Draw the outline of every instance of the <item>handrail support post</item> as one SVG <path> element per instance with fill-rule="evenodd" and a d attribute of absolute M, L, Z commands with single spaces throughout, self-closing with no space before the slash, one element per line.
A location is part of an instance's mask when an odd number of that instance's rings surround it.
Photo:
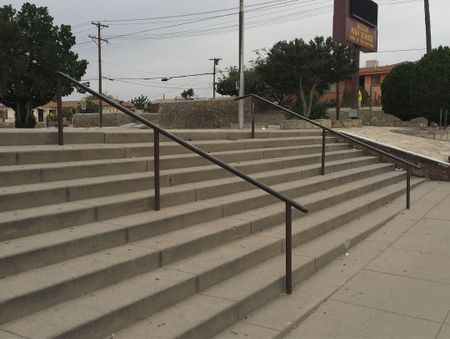
<path fill-rule="evenodd" d="M 407 171 L 406 186 L 406 207 L 409 211 L 410 207 L 410 199 L 411 183 L 410 185 L 411 177 L 411 168 L 408 164 L 407 166 Z"/>
<path fill-rule="evenodd" d="M 321 162 L 322 160 L 321 167 L 321 175 L 325 175 L 325 160 L 326 136 L 326 130 L 324 129 L 322 129 L 322 153 Z"/>
<path fill-rule="evenodd" d="M 255 137 L 255 123 L 254 106 L 254 99 L 252 96 L 251 101 L 251 138 L 254 139 Z"/>
<path fill-rule="evenodd" d="M 292 206 L 286 202 L 286 238 L 285 243 L 286 265 L 286 275 L 285 279 L 286 287 L 286 294 L 292 294 Z"/>
<path fill-rule="evenodd" d="M 56 85 L 57 107 L 57 113 L 58 135 L 58 144 L 62 146 L 64 144 L 63 137 L 63 118 L 62 97 L 62 78 L 60 75 L 56 75 Z"/>
<path fill-rule="evenodd" d="M 154 153 L 154 160 L 153 158 L 154 166 L 154 209 L 157 211 L 161 210 L 160 209 L 160 154 L 159 131 L 155 129 L 154 130 L 154 143 L 153 147 Z"/>

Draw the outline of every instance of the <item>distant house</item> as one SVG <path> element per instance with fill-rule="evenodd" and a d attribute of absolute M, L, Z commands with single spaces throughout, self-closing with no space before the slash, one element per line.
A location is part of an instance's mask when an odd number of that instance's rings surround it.
<path fill-rule="evenodd" d="M 11 108 L 4 105 L 0 103 L 0 122 L 5 123 L 10 123 L 14 122 L 15 118 L 14 115 L 14 110 Z"/>
<path fill-rule="evenodd" d="M 362 89 L 364 98 L 367 103 L 371 100 L 372 105 L 381 105 L 381 84 L 384 79 L 397 64 L 383 66 L 379 66 L 377 60 L 371 60 L 366 62 L 366 67 L 360 68 L 359 77 L 359 87 Z M 335 103 L 336 99 L 336 89 L 337 83 L 331 85 L 329 90 L 325 94 L 320 97 L 319 101 L 323 103 Z M 340 95 L 342 103 L 346 95 L 351 92 L 353 87 L 351 78 L 339 82 Z"/>
<path fill-rule="evenodd" d="M 44 105 L 32 110 L 38 122 L 46 122 L 48 116 L 56 114 L 57 110 L 57 104 L 54 100 Z M 9 123 L 14 123 L 15 119 L 14 114 L 14 110 L 5 106 L 0 103 L 0 122 Z M 78 100 L 74 101 L 67 100 L 62 102 L 63 109 L 72 111 L 73 114 L 81 112 L 81 101 Z M 114 113 L 119 112 L 119 110 L 104 102 L 103 103 L 103 113 Z M 133 111 L 135 111 L 135 107 L 134 104 L 124 101 L 115 100 L 120 104 Z M 98 105 L 98 101 L 96 100 L 91 101 L 94 105 Z M 89 113 L 97 113 L 95 112 L 86 112 Z"/>

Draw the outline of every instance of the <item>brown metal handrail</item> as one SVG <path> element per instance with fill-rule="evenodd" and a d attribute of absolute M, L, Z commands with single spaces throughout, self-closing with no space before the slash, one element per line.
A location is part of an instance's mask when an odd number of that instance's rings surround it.
<path fill-rule="evenodd" d="M 145 119 L 111 99 L 93 90 L 64 73 L 60 72 L 56 72 L 57 102 L 58 124 L 58 141 L 59 145 L 63 145 L 62 93 L 62 84 L 64 79 L 101 100 L 106 102 L 120 111 L 126 114 L 145 125 L 153 129 L 154 133 L 154 187 L 155 193 L 154 206 L 155 210 L 160 210 L 160 169 L 159 162 L 160 158 L 159 145 L 159 134 L 163 135 L 175 142 L 228 171 L 259 188 L 280 200 L 285 202 L 286 230 L 286 294 L 292 294 L 292 206 L 302 212 L 307 213 L 307 208 L 281 193 L 274 190 L 260 181 L 254 179 L 242 172 L 210 154 L 153 123 Z"/>
<path fill-rule="evenodd" d="M 321 169 L 321 174 L 325 175 L 325 158 L 326 136 L 326 132 L 328 132 L 357 144 L 360 146 L 392 159 L 406 166 L 407 173 L 406 180 L 406 208 L 410 210 L 410 190 L 411 168 L 420 169 L 420 167 L 415 164 L 379 149 L 347 135 L 326 127 L 293 111 L 281 106 L 255 94 L 248 94 L 237 98 L 234 100 L 242 100 L 248 98 L 252 98 L 251 109 L 251 124 L 252 138 L 255 138 L 255 119 L 253 98 L 254 98 L 271 105 L 283 111 L 296 116 L 322 129 L 322 146 Z"/>

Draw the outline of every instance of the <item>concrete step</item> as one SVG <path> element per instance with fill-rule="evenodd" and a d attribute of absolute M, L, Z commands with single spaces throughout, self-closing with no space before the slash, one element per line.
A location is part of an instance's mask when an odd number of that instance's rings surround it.
<path fill-rule="evenodd" d="M 184 229 L 99 252 L 83 257 L 23 273 L 0 281 L 0 291 L 10 291 L 10 287 L 14 284 L 15 296 L 10 292 L 1 299 L 0 310 L 8 310 L 8 312 L 0 312 L 5 318 L 0 317 L 0 322 L 13 319 L 14 314 L 22 316 L 49 305 L 67 300 L 62 298 L 75 297 L 135 276 L 209 249 L 261 231 L 268 227 L 276 225 L 282 218 L 273 218 L 281 213 L 278 205 L 276 208 L 269 207 L 272 214 L 268 214 L 268 210 L 251 211 L 264 216 L 258 220 L 244 213 L 236 216 L 224 218 L 220 221 L 216 220 Z M 321 224 L 315 227 L 311 227 L 307 236 L 299 235 L 297 243 L 307 240 L 327 231 L 320 229 L 325 225 Z M 320 195 L 314 193 L 304 198 L 318 210 L 325 206 L 319 207 Z M 355 191 L 361 192 L 364 185 L 360 179 L 357 185 L 351 185 Z M 270 232 L 262 233 L 273 238 L 277 237 L 278 228 L 274 228 Z M 342 194 L 342 190 L 330 189 L 326 191 L 330 197 L 337 194 Z M 78 272 L 77 277 L 73 277 L 73 272 Z M 272 223 L 268 223 L 267 219 L 273 219 Z M 382 180 L 382 176 L 377 180 Z"/>
<path fill-rule="evenodd" d="M 144 172 L 140 173 L 132 173 L 89 178 L 49 182 L 35 184 L 11 186 L 0 188 L 0 211 L 6 211 L 47 205 L 117 194 L 133 192 L 141 190 L 145 187 L 150 188 L 154 188 L 154 179 L 153 172 Z M 192 168 L 188 171 L 177 169 L 168 173 L 164 172 L 160 174 L 160 183 L 161 187 L 166 187 L 190 182 L 191 183 L 207 178 L 212 179 L 224 176 L 225 170 L 217 171 L 218 166 L 213 166 L 204 167 L 198 168 Z M 333 153 L 346 146 L 329 146 L 327 149 L 328 155 L 326 159 L 329 161 L 344 154 L 340 152 Z M 246 173 L 262 172 L 266 172 L 266 167 L 271 165 L 270 170 L 276 160 L 272 160 L 272 162 L 264 162 L 258 167 L 253 167 Z M 302 159 L 307 163 L 318 159 L 318 154 L 313 154 L 309 157 L 304 155 Z M 251 160 L 246 162 L 232 163 L 236 168 L 255 163 Z M 209 170 L 207 175 L 199 176 L 195 174 L 200 169 L 204 175 Z M 352 154 L 352 156 L 356 156 L 359 154 Z"/>
<path fill-rule="evenodd" d="M 169 218 L 172 217 L 169 211 L 158 218 L 147 216 L 150 212 L 137 215 L 139 222 L 136 223 L 136 216 L 111 219 L 104 222 L 96 222 L 66 229 L 43 233 L 13 240 L 3 241 L 0 262 L 0 277 L 18 273 L 30 269 L 57 262 L 102 249 L 106 249 L 122 244 L 126 241 L 135 241 L 144 236 L 142 232 L 137 231 L 136 235 L 126 233 L 132 230 L 146 228 L 146 236 L 157 234 L 159 229 L 167 231 L 171 229 Z M 311 178 L 303 184 L 303 190 L 311 193 L 317 190 L 321 190 L 325 187 L 330 188 L 336 185 L 384 173 L 393 168 L 391 164 L 375 164 L 328 174 L 322 177 Z M 223 215 L 223 201 L 216 198 L 215 202 L 206 200 L 206 206 L 202 207 L 192 203 L 186 205 L 193 205 L 191 209 L 176 208 L 178 220 L 188 213 L 182 224 L 177 228 L 189 227 L 193 221 L 200 222 L 213 220 Z M 196 195 L 201 200 L 214 197 L 211 193 L 207 197 L 200 189 Z M 296 175 L 301 178 L 303 168 L 298 168 Z M 153 220 L 144 227 L 141 220 Z M 218 209 L 216 213 L 208 212 L 214 207 Z M 253 188 L 246 185 L 243 191 Z M 265 226 L 270 225 L 270 220 L 265 222 Z M 115 228 L 107 224 L 118 224 Z M 267 184 L 274 184 L 266 179 Z M 193 215 L 193 211 L 197 211 L 197 215 Z M 297 180 L 297 176 L 290 179 Z"/>
<path fill-rule="evenodd" d="M 45 164 L 17 165 L 0 167 L 0 187 L 38 183 L 63 180 L 138 172 L 141 172 L 153 170 L 153 157 L 139 157 L 135 158 L 74 161 Z M 270 157 L 278 158 L 284 156 L 292 155 L 309 154 L 317 152 L 321 147 L 309 147 L 309 145 L 295 145 L 284 147 L 251 149 L 247 150 L 240 150 L 216 152 L 212 154 L 227 162 L 233 162 L 263 159 Z M 162 155 L 160 158 L 160 166 L 161 170 L 177 168 L 187 168 L 197 166 L 210 166 L 211 162 L 195 154 L 190 153 L 188 154 Z M 349 147 L 342 144 L 337 145 L 329 145 L 330 149 L 336 148 L 344 149 Z"/>
<path fill-rule="evenodd" d="M 114 333 L 114 338 L 144 338 L 151 334 L 151 338 L 209 338 L 224 330 L 217 338 L 223 339 L 232 337 L 267 338 L 276 338 L 278 333 L 272 329 L 283 314 L 288 320 L 306 314 L 301 299 L 295 305 L 290 302 L 287 308 L 285 304 L 290 297 L 284 297 L 284 309 L 279 304 L 277 308 L 264 307 L 265 314 L 257 318 L 257 314 L 248 316 L 249 313 L 275 298 L 279 298 L 284 289 L 284 254 L 281 254 L 216 285 L 205 290 L 169 308 L 118 332 Z M 293 276 L 294 284 L 301 282 L 341 255 L 345 253 L 368 235 L 382 226 L 400 212 L 404 204 L 404 197 L 393 200 L 395 206 L 391 204 L 361 217 L 348 222 L 340 227 L 294 248 L 293 268 L 294 272 Z M 363 203 L 350 201 L 334 206 L 340 210 L 347 209 L 347 216 L 353 204 L 365 209 L 364 204 L 368 204 L 369 210 L 374 209 L 369 200 Z M 375 201 L 382 200 L 385 205 L 384 193 L 374 192 L 371 197 Z M 240 319 L 244 319 L 236 325 L 225 331 L 226 327 L 232 325 Z M 255 318 L 259 320 L 258 327 L 249 325 L 255 322 Z M 399 195 L 391 190 L 391 200 Z M 292 325 L 289 321 L 283 325 Z M 375 204 L 380 207 L 380 201 Z"/>
<path fill-rule="evenodd" d="M 76 129 L 66 128 L 64 131 L 64 142 L 66 145 L 75 144 L 104 143 L 108 144 L 153 142 L 153 130 L 142 130 L 119 128 L 87 129 Z M 48 129 L 23 130 L 15 129 L 4 129 L 0 130 L 0 146 L 33 145 L 57 145 L 57 129 L 50 128 Z M 187 141 L 206 140 L 224 140 L 251 139 L 251 132 L 248 130 L 168 130 L 172 133 Z M 275 130 L 257 131 L 255 136 L 259 139 L 282 137 L 287 138 L 303 136 L 321 135 L 321 131 L 313 129 L 303 130 L 287 131 Z M 167 141 L 167 137 L 161 136 L 161 141 Z"/>
<path fill-rule="evenodd" d="M 153 209 L 154 203 L 154 190 L 143 190 L 135 192 L 98 198 L 88 199 L 52 205 L 48 205 L 46 208 L 36 207 L 20 210 L 9 211 L 0 213 L 0 241 L 12 239 L 92 222 L 100 221 Z M 223 204 L 224 213 L 231 214 L 244 209 L 255 207 L 259 204 L 267 204 L 274 201 L 273 197 L 259 189 L 251 192 L 238 193 L 229 195 L 227 199 L 237 199 L 232 203 Z M 177 186 L 165 187 L 161 188 L 161 208 L 198 201 L 197 189 L 195 185 L 186 184 Z M 300 181 L 292 186 L 288 184 L 275 185 L 273 189 L 284 189 L 289 194 L 302 194 L 301 188 L 305 181 Z M 357 164 L 364 165 L 376 162 L 376 157 L 360 157 Z M 217 189 L 213 186 L 207 185 L 202 189 L 211 194 Z M 247 201 L 245 205 L 240 205 L 243 200 Z M 300 185 L 297 190 L 295 185 Z"/>
<path fill-rule="evenodd" d="M 11 165 L 44 164 L 49 163 L 92 160 L 101 159 L 110 159 L 136 157 L 147 157 L 153 154 L 153 143 L 137 143 L 133 144 L 98 144 L 68 145 L 64 146 L 52 145 L 4 146 L 0 152 L 0 166 Z M 265 148 L 285 147 L 297 145 L 317 144 L 319 137 L 314 136 L 304 136 L 291 138 L 287 140 L 284 138 L 258 139 L 224 140 L 207 140 L 193 142 L 193 144 L 208 152 L 222 152 L 226 151 Z M 191 151 L 174 142 L 162 142 L 160 145 L 160 155 L 191 154 Z M 331 143 L 335 142 L 335 138 L 327 138 L 327 143 Z"/>
<path fill-rule="evenodd" d="M 241 338 L 245 337 L 254 338 L 281 338 L 290 331 L 297 327 L 299 323 L 308 317 L 315 309 L 370 261 L 387 245 L 383 242 L 363 242 L 355 248 L 346 251 L 348 255 L 342 255 L 325 267 L 298 285 L 290 296 L 283 294 L 276 297 L 271 301 L 252 312 L 216 336 L 215 339 L 224 339 L 232 337 Z M 388 221 L 379 231 L 390 233 L 392 229 L 388 225 L 393 226 L 391 218 L 398 215 L 398 211 L 404 207 L 404 196 L 396 199 L 387 206 L 368 213 L 360 217 L 340 228 L 339 232 L 351 231 L 364 225 L 369 225 L 377 222 Z M 330 235 L 326 234 L 322 240 L 315 240 L 303 247 L 301 255 L 320 258 L 320 250 L 331 243 Z M 439 182 L 426 182 L 413 189 L 411 197 L 412 212 L 414 210 L 414 203 L 435 189 Z M 174 326 L 173 322 L 166 325 Z"/>
<path fill-rule="evenodd" d="M 221 299 L 220 292 L 239 295 L 239 301 L 232 300 L 235 314 L 241 316 L 282 291 L 283 257 L 272 259 L 278 262 L 261 263 L 282 253 L 283 240 L 263 235 L 254 235 L 211 250 L 203 256 L 198 255 L 157 270 L 139 276 L 79 298 L 54 306 L 1 326 L 1 329 L 27 337 L 60 337 L 73 338 L 88 337 L 93 338 L 102 337 L 123 328 L 197 293 L 202 292 L 206 295 L 216 295 Z M 399 183 L 368 194 L 362 199 L 355 199 L 346 207 L 364 213 L 369 208 L 376 207 L 404 191 L 404 185 Z M 314 271 L 315 259 L 299 257 L 301 261 L 295 261 L 297 279 L 308 275 Z M 328 223 L 336 223 L 336 215 L 345 215 L 349 217 L 356 214 L 339 206 L 327 214 L 329 219 Z M 301 217 L 299 224 L 295 222 L 294 234 L 305 231 L 307 227 Z M 360 191 L 353 183 L 348 185 L 348 189 Z M 322 216 L 318 213 L 310 215 L 309 224 L 311 225 L 314 215 Z M 360 238 L 360 230 L 354 240 Z M 234 279 L 224 280 L 238 274 Z M 230 324 L 219 321 L 223 326 Z M 211 288 L 212 284 L 221 283 Z M 345 190 L 341 187 L 341 195 Z"/>

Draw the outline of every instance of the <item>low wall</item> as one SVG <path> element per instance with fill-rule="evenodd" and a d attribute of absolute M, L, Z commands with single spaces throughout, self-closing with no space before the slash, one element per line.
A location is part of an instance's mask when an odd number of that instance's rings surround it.
<path fill-rule="evenodd" d="M 124 113 L 103 113 L 103 127 L 111 127 L 124 125 L 129 123 L 136 122 L 136 121 Z M 86 113 L 84 114 L 75 114 L 73 117 L 73 127 L 99 127 L 99 113 Z M 151 113 L 136 113 L 140 116 L 148 120 L 152 121 L 156 121 L 157 114 Z"/>
<path fill-rule="evenodd" d="M 371 110 L 365 107 L 359 110 L 359 117 L 362 121 L 363 125 L 367 126 L 394 127 L 425 127 L 428 125 L 428 121 L 424 118 L 419 118 L 413 119 L 409 121 L 404 121 L 392 115 L 383 112 L 379 106 L 370 111 Z M 349 108 L 341 108 L 340 119 L 348 119 L 349 115 Z M 327 114 L 331 119 L 336 120 L 336 114 L 335 109 L 328 109 Z"/>
<path fill-rule="evenodd" d="M 417 176 L 424 177 L 434 180 L 450 181 L 450 164 L 415 153 L 411 152 L 365 138 L 346 132 L 340 131 L 340 132 L 348 135 L 355 139 L 359 140 L 365 143 L 387 152 L 398 157 L 420 166 L 421 170 L 412 169 L 412 173 Z M 377 156 L 378 153 L 369 150 L 365 150 L 365 153 Z M 391 159 L 383 156 L 381 160 L 388 162 L 396 162 Z M 398 162 L 397 167 L 403 167 L 405 166 L 399 163 Z M 353 145 L 357 148 L 361 146 Z M 346 140 L 342 138 L 342 142 Z"/>
<path fill-rule="evenodd" d="M 159 122 L 161 127 L 172 129 L 202 129 L 233 128 L 238 126 L 239 122 L 238 113 L 239 115 L 239 103 L 231 98 L 226 99 L 182 101 L 162 103 L 159 104 Z M 285 116 L 282 113 L 269 110 L 261 110 L 255 104 L 255 121 L 257 126 L 278 125 Z M 250 114 L 251 108 L 249 100 L 244 100 L 244 120 L 245 124 L 249 124 L 251 119 Z"/>

